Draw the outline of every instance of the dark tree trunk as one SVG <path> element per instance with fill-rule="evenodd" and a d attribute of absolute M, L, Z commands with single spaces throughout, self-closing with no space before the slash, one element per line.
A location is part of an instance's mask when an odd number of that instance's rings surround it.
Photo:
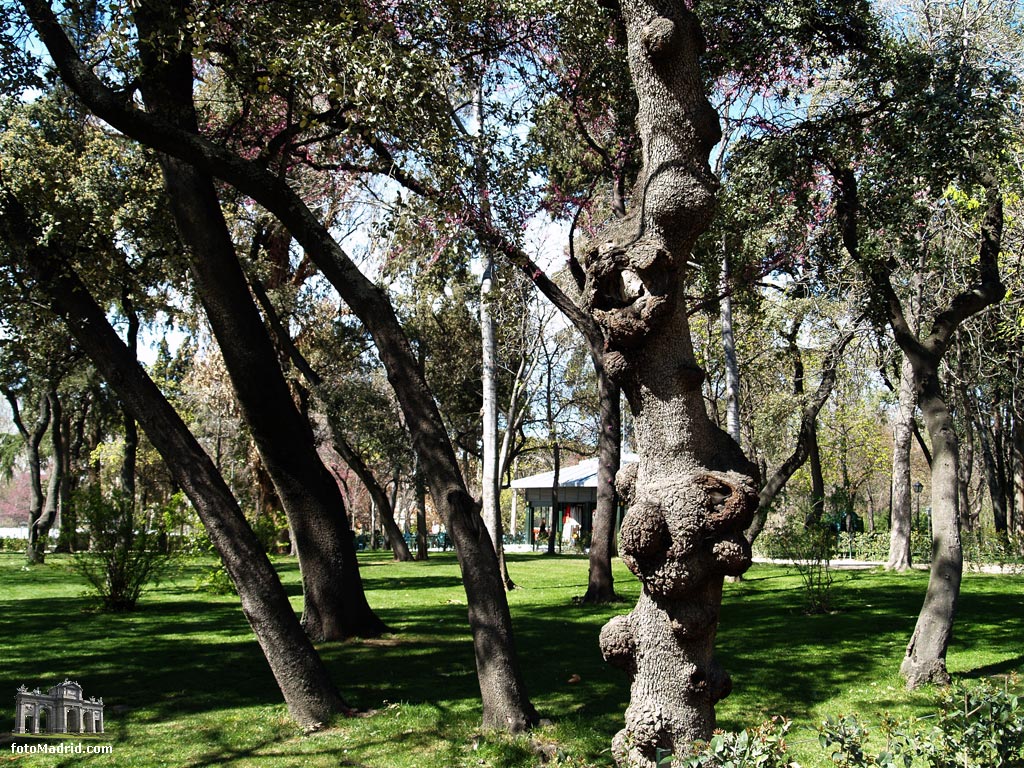
<path fill-rule="evenodd" d="M 417 466 L 413 477 L 417 514 L 417 546 L 416 561 L 424 561 L 428 559 L 427 519 L 426 514 L 426 489 L 422 474 Z"/>
<path fill-rule="evenodd" d="M 13 421 L 25 444 L 30 484 L 30 498 L 28 532 L 28 539 L 26 549 L 26 559 L 29 564 L 41 563 L 45 554 L 45 541 L 39 543 L 37 525 L 42 518 L 45 497 L 42 485 L 40 445 L 51 420 L 50 403 L 46 396 L 40 397 L 38 418 L 30 430 L 23 421 L 18 399 L 13 393 L 5 388 L 4 393 L 11 407 Z"/>
<path fill-rule="evenodd" d="M 596 494 L 596 508 L 593 515 L 589 558 L 588 589 L 582 599 L 583 603 L 598 604 L 616 601 L 618 597 L 615 592 L 611 561 L 615 546 L 618 499 L 613 480 L 621 465 L 621 422 L 620 389 L 603 370 L 598 360 L 594 358 L 595 367 L 598 371 L 598 383 L 601 431 L 598 440 L 598 481 Z"/>
<path fill-rule="evenodd" d="M 62 407 L 56 387 L 51 387 L 46 396 L 50 404 L 51 420 L 50 428 L 52 452 L 50 464 L 50 473 L 45 503 L 40 517 L 33 526 L 34 539 L 36 543 L 36 562 L 45 561 L 46 547 L 49 541 L 49 533 L 56 519 L 60 505 L 61 487 L 64 482 L 65 456 L 65 448 L 60 427 L 63 420 Z"/>
<path fill-rule="evenodd" d="M 122 410 L 124 437 L 124 452 L 120 474 L 120 486 L 126 511 L 133 516 L 136 502 L 136 477 L 139 436 L 136 422 L 130 412 Z M 126 335 L 126 342 L 129 352 L 137 358 L 137 349 L 140 320 L 126 288 L 123 291 L 121 304 L 128 323 Z"/>
<path fill-rule="evenodd" d="M 1007 529 L 1006 495 L 1003 477 L 999 467 L 997 443 L 992 425 L 986 422 L 986 416 L 982 414 L 977 414 L 977 426 L 982 448 L 982 462 L 992 507 L 994 527 L 997 534 L 1006 535 Z"/>
<path fill-rule="evenodd" d="M 55 552 L 67 554 L 73 552 L 75 547 L 75 535 L 77 527 L 77 518 L 73 502 L 73 483 L 72 478 L 73 472 L 72 423 L 69 413 L 65 413 L 60 423 L 62 451 L 62 461 L 61 482 L 59 488 L 59 500 L 60 518 L 59 533 Z"/>
<path fill-rule="evenodd" d="M 1009 527 L 1012 536 L 1018 539 L 1018 546 L 1020 547 L 1020 537 L 1024 536 L 1024 423 L 1021 414 L 1014 412 L 1012 432 L 1013 442 L 1013 456 L 1012 467 L 1014 503 L 1012 507 L 1013 514 Z"/>
<path fill-rule="evenodd" d="M 642 582 L 644 591 L 632 613 L 611 620 L 600 633 L 604 658 L 632 674 L 632 688 L 625 728 L 613 738 L 612 753 L 622 767 L 656 766 L 660 749 L 684 758 L 693 740 L 709 738 L 715 726 L 714 704 L 729 692 L 729 678 L 715 661 L 713 651 L 724 575 L 740 575 L 750 564 L 750 547 L 741 534 L 751 521 L 756 505 L 756 468 L 746 460 L 736 443 L 709 421 L 700 388 L 705 375 L 694 359 L 682 282 L 691 248 L 712 217 L 717 184 L 706 161 L 720 134 L 717 116 L 706 100 L 698 63 L 702 36 L 695 16 L 679 3 L 622 2 L 631 73 L 638 97 L 637 125 L 645 159 L 633 196 L 638 202 L 627 217 L 604 228 L 584 250 L 584 301 L 606 336 L 605 367 L 624 390 L 634 417 L 639 463 L 619 470 L 615 488 L 629 506 L 621 531 L 621 557 Z"/>
<path fill-rule="evenodd" d="M 32 22 L 62 77 L 99 116 L 129 136 L 155 149 L 204 168 L 226 180 L 277 216 L 364 324 L 375 342 L 401 407 L 436 508 L 446 522 L 462 567 L 482 698 L 485 727 L 517 732 L 537 722 L 538 716 L 528 698 L 518 666 L 507 599 L 500 578 L 487 576 L 498 571 L 495 557 L 477 508 L 469 495 L 442 418 L 386 294 L 364 276 L 323 225 L 284 180 L 260 165 L 204 140 L 197 132 L 135 109 L 107 87 L 81 61 L 45 0 L 22 0 Z M 172 37 L 184 32 L 180 24 Z"/>
<path fill-rule="evenodd" d="M 52 303 L 54 311 L 64 319 L 76 341 L 138 420 L 166 463 L 174 480 L 190 499 L 220 555 L 240 597 L 242 609 L 268 661 L 293 718 L 304 728 L 316 728 L 329 722 L 336 714 L 349 711 L 291 608 L 286 591 L 224 481 L 188 429 L 109 325 L 103 312 L 61 254 L 39 244 L 38 234 L 17 202 L 8 198 L 0 208 L 0 231 L 9 243 L 17 243 L 19 265 L 31 274 Z"/>
<path fill-rule="evenodd" d="M 558 535 L 558 523 L 561 513 L 559 495 L 560 469 L 560 446 L 556 439 L 553 443 L 553 477 L 551 491 L 551 504 L 547 551 L 547 555 L 555 555 Z"/>
<path fill-rule="evenodd" d="M 318 455 L 312 430 L 298 411 L 279 367 L 277 356 L 248 289 L 211 179 L 190 165 L 168 155 L 159 156 L 172 211 L 180 233 L 189 248 L 190 268 L 195 286 L 221 350 L 242 413 L 289 518 L 302 574 L 304 601 L 303 624 L 312 639 L 319 641 L 380 634 L 387 629 L 366 602 L 359 572 L 352 533 L 338 486 Z M 191 51 L 176 38 L 168 36 L 168 29 L 179 29 L 184 20 L 182 9 L 162 4 L 142 3 L 134 13 L 141 37 L 155 44 L 139 46 L 143 68 L 142 91 L 147 108 L 183 130 L 196 131 L 196 116 L 192 98 L 193 77 Z"/>

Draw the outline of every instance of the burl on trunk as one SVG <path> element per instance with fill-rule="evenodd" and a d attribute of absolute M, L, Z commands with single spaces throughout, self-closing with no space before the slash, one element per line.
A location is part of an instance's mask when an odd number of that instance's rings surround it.
<path fill-rule="evenodd" d="M 632 674 L 632 689 L 625 727 L 612 742 L 615 759 L 623 766 L 653 766 L 666 751 L 682 758 L 694 739 L 707 739 L 714 727 L 714 704 L 729 692 L 730 680 L 712 657 L 724 576 L 741 574 L 750 564 L 750 548 L 742 534 L 757 507 L 756 470 L 728 435 L 709 422 L 700 392 L 704 374 L 694 360 L 683 287 L 691 248 L 713 214 L 717 184 L 708 164 L 709 152 L 721 136 L 717 116 L 704 96 L 697 60 L 704 42 L 695 17 L 680 3 L 624 0 L 622 8 L 627 29 L 630 67 L 640 104 L 637 121 L 643 149 L 643 168 L 635 189 L 631 215 L 608 226 L 583 249 L 587 279 L 584 299 L 606 337 L 605 366 L 626 393 L 634 418 L 639 463 L 619 472 L 615 484 L 628 509 L 621 531 L 623 559 L 644 585 L 636 609 L 607 623 L 600 636 L 604 658 Z"/>

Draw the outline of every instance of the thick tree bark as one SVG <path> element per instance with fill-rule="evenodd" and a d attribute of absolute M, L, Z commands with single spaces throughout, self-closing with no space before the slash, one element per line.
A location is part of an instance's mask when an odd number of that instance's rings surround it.
<path fill-rule="evenodd" d="M 326 228 L 284 180 L 262 167 L 200 137 L 194 130 L 187 130 L 131 106 L 101 82 L 83 63 L 45 0 L 23 0 L 23 5 L 63 79 L 95 113 L 127 135 L 159 151 L 194 164 L 224 179 L 271 211 L 294 236 L 371 334 L 400 404 L 437 511 L 442 515 L 456 548 L 462 570 L 483 703 L 484 726 L 511 731 L 523 730 L 539 718 L 528 698 L 519 669 L 507 599 L 499 577 L 495 555 L 478 510 L 468 493 L 443 421 L 386 294 L 363 275 Z"/>
<path fill-rule="evenodd" d="M 701 392 L 703 377 L 692 350 L 682 284 L 690 249 L 712 215 L 717 184 L 706 161 L 720 134 L 717 117 L 704 96 L 698 62 L 703 40 L 695 17 L 680 3 L 628 0 L 622 4 L 631 71 L 639 102 L 637 124 L 643 148 L 643 166 L 634 194 L 633 213 L 604 229 L 586 248 L 584 260 L 587 276 L 584 299 L 608 339 L 604 365 L 624 390 L 634 416 L 639 463 L 620 470 L 615 487 L 630 506 L 621 531 L 623 559 L 644 585 L 634 612 L 614 619 L 601 630 L 601 647 L 606 660 L 631 672 L 633 683 L 625 728 L 613 739 L 613 755 L 621 766 L 655 766 L 663 749 L 682 758 L 694 739 L 708 739 L 715 725 L 714 704 L 729 692 L 729 679 L 714 660 L 713 650 L 724 574 L 739 575 L 750 565 L 750 548 L 742 535 L 756 509 L 755 467 L 746 460 L 736 443 L 708 420 Z"/>
<path fill-rule="evenodd" d="M 885 566 L 886 570 L 905 571 L 911 568 L 911 546 L 912 512 L 910 458 L 912 438 L 912 425 L 917 398 L 914 386 L 914 372 L 908 357 L 904 354 L 901 366 L 897 409 L 894 414 L 893 432 L 892 495 L 892 514 L 890 534 L 889 556 Z"/>
<path fill-rule="evenodd" d="M 929 371 L 919 387 L 918 399 L 932 441 L 933 459 L 931 476 L 932 536 L 933 540 L 931 574 L 924 603 L 900 669 L 909 689 L 930 683 L 944 685 L 950 682 L 945 660 L 957 608 L 963 565 L 963 557 L 960 536 L 959 502 L 958 445 L 952 418 L 941 394 L 937 372 Z"/>
<path fill-rule="evenodd" d="M 312 366 L 296 345 L 272 303 L 264 285 L 254 276 L 250 276 L 249 281 L 253 294 L 262 309 L 267 322 L 284 355 L 299 371 L 308 385 L 324 405 L 328 424 L 331 434 L 331 443 L 335 450 L 362 482 L 376 507 L 387 534 L 396 561 L 405 562 L 412 560 L 411 552 L 394 519 L 394 506 L 375 475 L 366 464 L 362 457 L 345 438 L 343 427 L 339 421 L 330 394 L 325 388 L 323 378 Z"/>
<path fill-rule="evenodd" d="M 125 404 L 131 410 L 166 463 L 174 479 L 190 499 L 224 563 L 240 597 L 242 609 L 264 653 L 295 722 L 308 729 L 328 723 L 336 714 L 349 711 L 294 613 L 281 582 L 224 481 L 189 430 L 131 354 L 106 319 L 104 313 L 62 255 L 38 244 L 37 233 L 16 201 L 9 198 L 0 203 L 0 231 L 10 244 L 16 244 L 21 268 L 29 272 L 52 303 L 54 311 L 64 319 L 76 341 Z"/>
<path fill-rule="evenodd" d="M 167 155 L 159 156 L 172 211 L 180 233 L 189 248 L 190 268 L 195 286 L 221 350 L 238 402 L 265 466 L 274 483 L 291 525 L 302 574 L 304 600 L 303 625 L 313 640 L 333 640 L 353 636 L 377 636 L 387 629 L 367 604 L 360 577 L 350 525 L 338 486 L 318 455 L 312 431 L 296 407 L 280 369 L 274 348 L 253 303 L 211 180 L 190 165 Z M 149 42 L 140 46 L 143 96 L 148 108 L 184 130 L 196 130 L 191 51 L 169 33 L 182 27 L 183 10 L 166 4 L 141 3 L 134 12 L 141 37 Z"/>

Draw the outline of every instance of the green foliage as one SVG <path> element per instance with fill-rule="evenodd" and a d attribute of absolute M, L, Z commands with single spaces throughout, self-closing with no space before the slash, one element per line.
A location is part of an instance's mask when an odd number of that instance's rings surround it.
<path fill-rule="evenodd" d="M 792 724 L 788 719 L 776 717 L 754 728 L 746 729 L 738 733 L 717 732 L 706 745 L 698 743 L 695 747 L 698 754 L 681 762 L 682 768 L 789 768 L 792 764 L 787 760 L 785 738 Z"/>
<path fill-rule="evenodd" d="M 834 554 L 835 534 L 831 526 L 824 523 L 814 522 L 798 513 L 771 517 L 757 540 L 758 551 L 766 556 L 788 560 L 797 571 L 804 589 L 806 613 L 824 613 L 832 610 L 834 574 L 830 562 Z"/>
<path fill-rule="evenodd" d="M 1008 677 L 1001 686 L 987 680 L 970 684 L 958 684 L 940 692 L 938 716 L 902 719 L 884 715 L 879 730 L 884 739 L 884 746 L 872 741 L 871 732 L 856 715 L 827 716 L 818 728 L 817 745 L 826 754 L 830 765 L 840 768 L 1018 768 L 1024 764 L 1024 711 Z M 682 768 L 786 768 L 799 765 L 789 760 L 785 738 L 791 727 L 791 721 L 777 717 L 756 728 L 734 733 L 718 733 L 706 744 L 696 743 L 696 754 L 681 763 Z"/>
<path fill-rule="evenodd" d="M 886 739 L 886 747 L 875 755 L 867 746 L 868 732 L 854 716 L 828 717 L 819 729 L 819 744 L 826 749 L 833 764 L 842 768 L 908 768 L 919 766 L 935 768 L 1018 768 L 1024 764 L 1024 712 L 1008 678 L 1000 687 L 987 679 L 975 684 L 958 684 L 942 691 L 939 700 L 940 709 L 933 725 L 924 725 L 924 718 L 911 721 L 900 721 L 884 717 L 881 729 Z"/>
<path fill-rule="evenodd" d="M 106 497 L 95 487 L 77 495 L 75 502 L 79 522 L 88 526 L 91 544 L 90 551 L 78 553 L 71 559 L 72 568 L 88 582 L 104 609 L 121 612 L 132 611 L 142 593 L 149 585 L 158 583 L 170 564 L 171 558 L 161 550 L 160 541 L 162 514 L 141 515 L 136 513 L 132 503 L 118 496 Z"/>

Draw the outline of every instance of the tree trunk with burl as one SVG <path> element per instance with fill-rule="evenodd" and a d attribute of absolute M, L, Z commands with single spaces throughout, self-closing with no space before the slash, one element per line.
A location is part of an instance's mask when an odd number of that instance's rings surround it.
<path fill-rule="evenodd" d="M 639 101 L 637 124 L 643 147 L 643 168 L 636 185 L 632 214 L 602 230 L 584 249 L 585 302 L 606 337 L 605 367 L 626 394 L 634 419 L 639 462 L 619 471 L 615 484 L 628 509 L 621 531 L 621 557 L 644 585 L 635 610 L 608 623 L 600 634 L 604 658 L 632 674 L 632 688 L 625 728 L 614 737 L 613 753 L 620 766 L 654 766 L 666 751 L 683 757 L 693 740 L 709 738 L 715 726 L 714 704 L 730 691 L 731 682 L 713 656 L 724 575 L 741 575 L 750 565 L 750 548 L 742 534 L 757 507 L 756 469 L 744 456 L 735 442 L 708 419 L 700 390 L 704 375 L 694 359 L 683 289 L 691 248 L 713 215 L 717 182 L 708 165 L 709 152 L 721 136 L 717 116 L 705 97 L 698 62 L 704 40 L 694 15 L 678 3 L 630 0 L 622 4 L 632 75 Z"/>

